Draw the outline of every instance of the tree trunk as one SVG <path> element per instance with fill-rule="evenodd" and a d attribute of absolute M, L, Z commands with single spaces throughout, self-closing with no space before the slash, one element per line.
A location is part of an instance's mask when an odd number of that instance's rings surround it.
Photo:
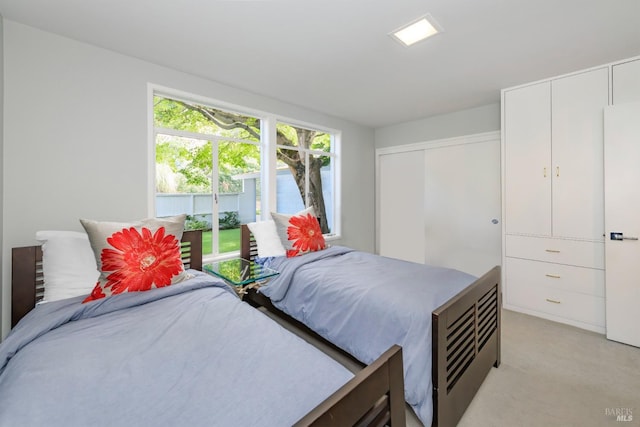
<path fill-rule="evenodd" d="M 322 188 L 321 174 L 322 160 L 314 158 L 310 161 L 309 174 L 309 189 L 310 205 L 313 207 L 320 224 L 321 229 L 323 234 L 326 234 L 330 232 L 327 218 L 324 198 Z"/>
<path fill-rule="evenodd" d="M 326 209 L 322 189 L 321 174 L 321 170 L 323 162 L 321 158 L 317 158 L 311 155 L 309 157 L 309 165 L 305 164 L 305 154 L 298 151 L 288 150 L 286 154 L 279 149 L 277 158 L 287 164 L 297 186 L 303 202 L 307 206 L 312 206 L 318 219 L 323 235 L 330 232 L 326 213 Z M 296 128 L 298 139 L 298 147 L 309 149 L 317 133 L 311 130 Z M 305 168 L 307 167 L 309 171 L 309 201 L 305 192 Z"/>

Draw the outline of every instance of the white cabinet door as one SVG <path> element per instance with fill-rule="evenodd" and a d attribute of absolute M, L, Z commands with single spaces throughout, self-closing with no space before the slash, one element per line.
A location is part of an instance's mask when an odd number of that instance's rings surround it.
<path fill-rule="evenodd" d="M 378 253 L 384 256 L 422 263 L 425 257 L 424 220 L 424 155 L 422 150 L 379 155 L 378 174 Z"/>
<path fill-rule="evenodd" d="M 608 68 L 606 67 L 558 79 L 552 81 L 552 202 L 553 210 L 552 235 L 558 237 L 590 239 L 602 239 L 604 231 L 603 180 L 603 112 L 608 103 Z"/>
<path fill-rule="evenodd" d="M 626 240 L 630 238 L 640 238 L 640 168 L 638 164 L 640 160 L 640 102 L 622 104 L 609 107 L 605 110 L 605 215 L 607 236 L 605 240 L 606 302 L 606 320 L 607 338 L 640 347 L 640 240 Z M 622 233 L 623 240 L 611 240 L 611 232 Z"/>
<path fill-rule="evenodd" d="M 504 116 L 505 142 L 504 146 L 505 166 L 505 233 L 526 234 L 545 236 L 551 236 L 551 94 L 549 81 L 542 83 L 506 91 L 504 95 Z"/>
<path fill-rule="evenodd" d="M 612 66 L 612 93 L 613 91 L 612 101 L 614 105 L 630 102 L 640 101 L 640 59 L 635 60 Z"/>

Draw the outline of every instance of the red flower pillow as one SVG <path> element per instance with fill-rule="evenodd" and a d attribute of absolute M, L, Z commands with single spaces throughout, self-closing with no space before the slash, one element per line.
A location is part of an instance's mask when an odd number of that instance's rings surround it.
<path fill-rule="evenodd" d="M 327 246 L 318 221 L 315 215 L 313 208 L 309 208 L 294 215 L 287 215 L 276 213 L 270 213 L 275 223 L 278 235 L 286 251 L 286 257 L 292 257 L 304 254 L 310 252 L 324 250 Z"/>
<path fill-rule="evenodd" d="M 131 223 L 101 222 L 89 220 L 80 220 L 88 235 L 100 274 L 98 281 L 92 292 L 82 303 L 126 292 L 145 291 L 174 284 L 188 278 L 181 259 L 180 242 L 184 230 L 185 214 L 173 217 L 147 219 Z"/>

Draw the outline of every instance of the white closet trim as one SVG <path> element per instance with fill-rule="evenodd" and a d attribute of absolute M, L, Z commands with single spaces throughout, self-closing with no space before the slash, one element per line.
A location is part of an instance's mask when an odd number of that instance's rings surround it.
<path fill-rule="evenodd" d="M 493 140 L 500 139 L 500 130 L 488 132 L 454 137 L 420 142 L 396 146 L 384 147 L 376 149 L 376 168 L 378 164 L 377 160 L 380 155 L 391 154 L 410 151 L 414 151 L 434 148 L 484 142 Z"/>

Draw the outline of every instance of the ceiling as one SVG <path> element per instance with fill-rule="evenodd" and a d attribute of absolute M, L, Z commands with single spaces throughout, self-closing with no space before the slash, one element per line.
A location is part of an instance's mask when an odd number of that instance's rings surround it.
<path fill-rule="evenodd" d="M 622 59 L 640 54 L 640 0 L 323 0 L 253 1 L 171 0 L 0 0 L 0 13 L 5 18 L 165 66 L 375 128 L 492 103 L 499 102 L 500 89 Z M 426 14 L 433 17 L 445 31 L 408 49 L 389 37 L 387 33 Z"/>

